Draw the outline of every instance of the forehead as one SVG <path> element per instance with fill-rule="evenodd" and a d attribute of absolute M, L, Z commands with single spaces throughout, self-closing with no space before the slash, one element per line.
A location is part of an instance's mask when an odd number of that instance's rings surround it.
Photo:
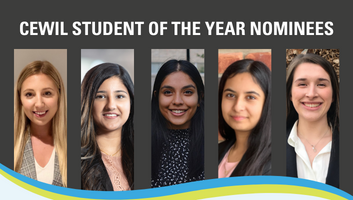
<path fill-rule="evenodd" d="M 262 90 L 260 86 L 255 80 L 255 79 L 250 73 L 246 72 L 235 75 L 227 80 L 223 89 L 224 90 L 228 88 L 232 89 L 236 91 L 248 91 L 255 90 L 260 92 L 261 91 L 262 93 Z"/>
<path fill-rule="evenodd" d="M 27 77 L 23 83 L 22 84 L 21 90 L 32 89 L 50 88 L 55 89 L 57 88 L 53 80 L 48 76 L 42 73 L 33 75 Z"/>
<path fill-rule="evenodd" d="M 324 78 L 330 80 L 330 78 L 329 74 L 325 71 L 323 67 L 317 64 L 311 63 L 300 63 L 296 68 L 294 72 L 293 79 L 294 82 L 297 79 L 302 78 L 306 79 L 315 80 L 320 78 Z"/>
<path fill-rule="evenodd" d="M 127 89 L 120 78 L 115 76 L 111 77 L 105 80 L 100 86 L 98 90 L 123 90 L 127 91 Z"/>
<path fill-rule="evenodd" d="M 161 85 L 161 87 L 166 86 L 170 86 L 175 88 L 182 87 L 183 87 L 187 85 L 192 85 L 195 87 L 196 87 L 195 83 L 194 83 L 190 77 L 190 76 L 183 72 L 179 71 L 178 72 L 174 72 L 168 75 L 164 80 Z"/>

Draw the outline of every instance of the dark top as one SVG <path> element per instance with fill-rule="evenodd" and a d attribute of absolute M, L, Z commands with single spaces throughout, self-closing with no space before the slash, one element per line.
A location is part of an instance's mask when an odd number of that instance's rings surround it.
<path fill-rule="evenodd" d="M 101 154 L 97 153 L 94 157 L 87 159 L 81 159 L 81 189 L 88 190 L 110 191 L 113 191 L 113 186 L 111 182 L 110 178 L 103 162 L 101 158 Z M 85 155 L 84 152 L 80 152 L 82 157 Z"/>
<path fill-rule="evenodd" d="M 332 185 L 333 186 L 339 188 L 339 130 L 335 129 L 332 136 L 332 144 L 330 158 L 327 177 L 326 178 L 326 184 Z M 294 177 L 298 177 L 297 173 L 297 169 L 296 156 L 295 149 L 286 142 L 287 149 L 286 154 L 286 166 L 287 176 Z M 287 140 L 289 136 L 292 128 L 292 126 L 287 126 Z"/>
<path fill-rule="evenodd" d="M 219 142 L 218 149 L 218 164 L 220 164 L 223 158 L 228 151 L 233 145 L 235 142 L 235 138 L 231 140 L 226 140 L 220 143 Z M 271 161 L 268 161 L 264 166 L 263 168 L 262 175 L 271 175 Z M 249 158 L 244 157 L 246 156 L 244 155 L 241 160 L 237 166 L 240 166 L 241 164 L 242 163 Z M 232 175 L 231 173 L 230 177 L 237 176 L 236 174 L 235 176 L 235 170 L 233 170 Z"/>
<path fill-rule="evenodd" d="M 160 167 L 158 171 L 158 178 L 155 180 L 152 179 L 151 183 L 151 187 L 157 187 L 173 185 L 183 183 L 199 180 L 204 180 L 204 171 L 196 177 L 188 177 L 189 170 L 188 165 L 188 161 L 190 150 L 189 148 L 190 144 L 189 133 L 189 129 L 182 129 L 180 130 L 170 130 L 168 137 L 169 145 L 165 144 L 163 146 L 163 151 L 161 157 L 160 163 Z"/>

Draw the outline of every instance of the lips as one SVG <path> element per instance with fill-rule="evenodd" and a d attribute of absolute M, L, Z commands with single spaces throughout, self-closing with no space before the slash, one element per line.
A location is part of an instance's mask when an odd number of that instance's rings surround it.
<path fill-rule="evenodd" d="M 114 119 L 118 117 L 119 115 L 116 113 L 105 113 L 102 115 L 106 118 L 110 119 Z"/>
<path fill-rule="evenodd" d="M 172 109 L 170 110 L 172 115 L 177 116 L 181 116 L 185 114 L 187 110 L 188 109 Z"/>
<path fill-rule="evenodd" d="M 44 111 L 32 111 L 35 116 L 40 118 L 45 116 L 48 112 L 48 110 Z"/>
<path fill-rule="evenodd" d="M 303 107 L 305 109 L 309 111 L 314 111 L 318 110 L 322 107 L 323 103 L 324 102 L 301 102 L 301 104 Z"/>
<path fill-rule="evenodd" d="M 247 118 L 248 117 L 242 116 L 232 116 L 232 118 L 236 121 L 241 121 Z"/>
<path fill-rule="evenodd" d="M 320 106 L 322 103 L 301 103 L 304 105 L 308 107 L 313 108 Z"/>

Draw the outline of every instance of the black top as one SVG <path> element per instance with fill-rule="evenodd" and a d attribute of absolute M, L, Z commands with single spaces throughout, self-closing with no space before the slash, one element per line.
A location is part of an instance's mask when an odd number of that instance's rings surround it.
<path fill-rule="evenodd" d="M 158 177 L 156 181 L 152 179 L 151 183 L 151 187 L 157 187 L 173 185 L 183 183 L 199 180 L 204 180 L 204 171 L 196 177 L 188 177 L 189 170 L 188 165 L 188 161 L 190 150 L 189 145 L 190 147 L 189 129 L 182 129 L 180 130 L 169 130 L 168 139 L 170 145 L 164 144 L 163 147 L 163 151 L 161 155 L 160 165 L 158 172 Z"/>
<path fill-rule="evenodd" d="M 90 190 L 109 191 L 113 191 L 113 186 L 111 182 L 110 178 L 103 162 L 101 158 L 101 156 L 100 152 L 93 157 L 86 159 L 81 159 L 81 189 L 86 190 Z M 84 157 L 84 152 L 81 152 L 81 157 Z"/>
<path fill-rule="evenodd" d="M 228 151 L 233 145 L 235 142 L 235 138 L 234 138 L 230 140 L 226 140 L 220 143 L 219 142 L 218 149 L 218 164 L 220 164 L 225 155 Z M 271 175 L 272 166 L 271 165 L 271 160 L 269 160 L 264 166 L 262 171 L 262 175 Z M 239 166 L 247 160 L 248 158 L 244 155 L 238 165 Z M 238 176 L 235 174 L 235 170 L 233 170 L 232 175 L 231 173 L 230 177 Z"/>

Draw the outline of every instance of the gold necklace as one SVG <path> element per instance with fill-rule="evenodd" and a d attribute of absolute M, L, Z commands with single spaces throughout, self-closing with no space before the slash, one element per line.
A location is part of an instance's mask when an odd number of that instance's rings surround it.
<path fill-rule="evenodd" d="M 100 150 L 101 152 L 107 155 L 112 156 L 116 155 L 120 150 L 120 148 L 116 153 L 112 154 L 112 155 L 107 153 L 101 149 Z"/>

